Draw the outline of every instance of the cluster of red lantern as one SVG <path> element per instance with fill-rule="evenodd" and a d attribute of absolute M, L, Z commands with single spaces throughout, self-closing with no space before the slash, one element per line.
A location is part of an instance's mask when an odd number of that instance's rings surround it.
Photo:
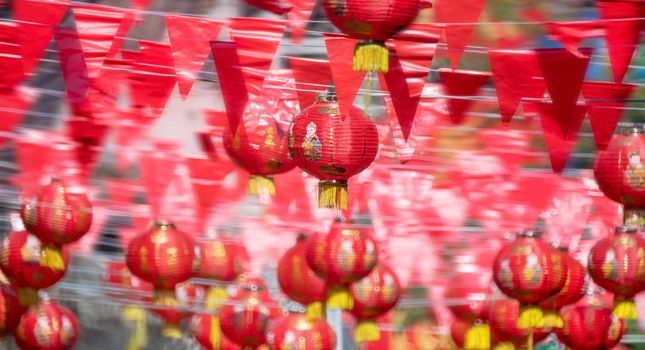
<path fill-rule="evenodd" d="M 612 314 L 611 309 L 595 305 L 578 305 L 566 308 L 562 311 L 563 327 L 556 332 L 559 340 L 569 348 L 575 350 L 596 350 L 611 349 L 618 345 L 622 337 L 625 330 L 625 326 L 624 322 Z"/>

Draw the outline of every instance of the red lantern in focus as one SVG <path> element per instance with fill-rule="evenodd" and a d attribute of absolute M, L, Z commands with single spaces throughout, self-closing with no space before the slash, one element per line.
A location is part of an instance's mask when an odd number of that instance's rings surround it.
<path fill-rule="evenodd" d="M 607 308 L 591 305 L 585 306 L 574 306 L 566 308 L 561 312 L 564 327 L 556 332 L 559 340 L 569 348 L 573 350 L 598 350 L 611 349 L 619 343 L 625 330 L 625 325 L 623 321 L 613 316 L 611 310 Z"/>
<path fill-rule="evenodd" d="M 636 306 L 633 300 L 633 296 L 645 288 L 645 240 L 638 236 L 638 231 L 636 227 L 621 226 L 616 228 L 614 236 L 600 240 L 591 249 L 588 258 L 588 268 L 591 276 L 596 284 L 614 294 L 614 314 L 620 318 L 633 319 L 637 318 Z"/>
<path fill-rule="evenodd" d="M 232 298 L 224 305 L 220 308 L 220 327 L 225 336 L 237 344 L 243 347 L 256 348 L 266 343 L 266 333 L 271 313 L 270 308 L 255 295 L 246 295 L 242 294 Z"/>
<path fill-rule="evenodd" d="M 453 300 L 459 300 L 459 303 L 450 303 L 448 307 L 455 317 L 460 320 L 466 321 L 469 326 L 464 332 L 463 341 L 466 345 L 462 347 L 467 350 L 486 349 L 490 348 L 490 343 L 491 333 L 488 324 L 484 322 L 487 314 L 486 305 L 486 299 L 491 295 L 490 286 L 490 276 L 474 273 L 460 273 L 448 286 L 446 290 L 445 297 Z"/>
<path fill-rule="evenodd" d="M 22 203 L 20 214 L 27 231 L 36 236 L 45 244 L 56 245 L 68 244 L 78 240 L 89 231 L 92 221 L 92 206 L 86 194 L 66 187 L 61 180 L 54 179 L 47 185 L 42 187 L 37 195 L 31 201 Z"/>
<path fill-rule="evenodd" d="M 268 340 L 269 346 L 273 349 L 310 350 L 331 350 L 335 349 L 336 343 L 336 339 L 334 331 L 325 320 L 320 319 L 312 320 L 308 320 L 306 316 L 302 314 L 290 314 L 275 322 L 269 331 L 268 336 Z"/>
<path fill-rule="evenodd" d="M 296 244 L 285 253 L 278 262 L 277 271 L 278 281 L 282 291 L 286 296 L 295 301 L 306 306 L 306 312 L 308 320 L 320 319 L 324 317 L 324 302 L 326 298 L 326 289 L 325 282 L 312 270 L 307 262 L 307 236 L 304 234 L 300 234 Z"/>
<path fill-rule="evenodd" d="M 488 318 L 492 333 L 496 339 L 497 344 L 495 348 L 503 349 L 510 348 L 510 343 L 514 346 L 521 346 L 528 345 L 529 350 L 533 350 L 533 344 L 543 340 L 549 335 L 549 332 L 542 331 L 537 329 L 525 329 L 518 327 L 518 323 L 520 310 L 520 304 L 517 300 L 508 299 L 504 300 L 497 300 L 489 305 Z"/>
<path fill-rule="evenodd" d="M 62 279 L 67 270 L 69 257 L 65 249 L 42 244 L 38 238 L 23 231 L 12 233 L 3 240 L 0 249 L 0 268 L 12 284 L 18 288 L 20 303 L 24 306 L 34 303 L 37 299 L 36 290 L 50 287 Z"/>
<path fill-rule="evenodd" d="M 381 263 L 374 268 L 366 277 L 355 283 L 350 286 L 350 293 L 355 305 L 351 311 L 357 319 L 357 324 L 355 330 L 355 341 L 358 343 L 363 343 L 371 341 L 376 341 L 380 339 L 380 331 L 376 322 L 376 318 L 385 314 L 395 307 L 400 297 L 401 291 L 401 287 L 398 277 L 390 267 Z"/>
<path fill-rule="evenodd" d="M 280 137 L 279 126 L 271 116 L 264 114 L 241 121 L 234 136 L 228 127 L 223 136 L 223 144 L 227 153 L 233 162 L 247 171 L 252 175 L 249 181 L 249 193 L 256 195 L 275 195 L 275 186 L 272 175 L 287 172 L 296 166 L 290 156 L 286 137 Z"/>
<path fill-rule="evenodd" d="M 353 106 L 348 114 L 344 116 L 340 114 L 335 94 L 327 91 L 325 95 L 321 95 L 315 103 L 301 112 L 295 119 L 290 128 L 289 137 L 289 147 L 297 166 L 320 180 L 318 186 L 318 202 L 320 208 L 334 208 L 347 209 L 348 192 L 347 183 L 349 178 L 363 171 L 372 163 L 377 153 L 379 140 L 376 126 L 362 110 Z"/>
<path fill-rule="evenodd" d="M 20 304 L 18 297 L 18 290 L 12 285 L 4 283 L 0 285 L 0 338 L 4 337 L 15 330 L 19 322 L 21 317 L 27 309 Z"/>
<path fill-rule="evenodd" d="M 64 350 L 71 349 L 77 341 L 79 334 L 79 329 L 76 317 L 70 310 L 52 301 L 43 301 L 31 307 L 21 318 L 15 333 L 15 341 L 21 349 L 40 350 Z"/>
<path fill-rule="evenodd" d="M 326 15 L 330 22 L 342 32 L 356 39 L 360 39 L 354 50 L 354 71 L 372 71 L 385 72 L 389 71 L 388 62 L 388 51 L 384 42 L 409 25 L 416 19 L 421 9 L 432 7 L 430 3 L 423 0 L 389 0 L 376 2 L 367 0 L 345 0 L 341 1 L 331 0 L 324 0 L 323 5 Z"/>
<path fill-rule="evenodd" d="M 559 253 L 540 239 L 540 234 L 533 231 L 525 231 L 517 236 L 515 240 L 501 249 L 495 258 L 493 269 L 494 280 L 499 289 L 508 296 L 519 301 L 522 305 L 517 325 L 523 328 L 539 328 L 544 327 L 543 313 L 538 304 L 563 288 L 566 278 L 566 262 Z"/>
<path fill-rule="evenodd" d="M 233 282 L 245 271 L 248 259 L 245 248 L 241 243 L 229 241 L 218 240 L 202 240 L 197 242 L 197 248 L 199 264 L 195 273 L 195 277 L 224 282 Z M 207 307 L 211 308 L 215 308 L 229 297 L 225 287 L 219 286 L 214 286 L 208 289 L 207 298 Z"/>
<path fill-rule="evenodd" d="M 191 319 L 190 328 L 189 326 L 190 332 L 197 342 L 206 350 L 239 350 L 240 347 L 221 334 L 219 317 L 206 313 L 199 313 L 194 315 Z"/>
<path fill-rule="evenodd" d="M 335 222 L 327 235 L 316 234 L 309 241 L 307 245 L 307 262 L 314 272 L 327 282 L 327 307 L 349 310 L 353 309 L 353 301 L 347 289 L 349 284 L 360 280 L 370 273 L 377 263 L 377 247 L 373 237 L 371 228 L 363 227 L 342 222 Z"/>
<path fill-rule="evenodd" d="M 205 287 L 188 282 L 183 282 L 176 285 L 174 292 L 157 292 L 152 310 L 156 314 L 163 320 L 163 325 L 162 334 L 167 337 L 178 339 L 182 337 L 182 333 L 180 325 L 182 320 L 191 316 L 189 309 L 193 309 L 199 307 L 203 307 L 206 295 L 206 291 Z"/>
<path fill-rule="evenodd" d="M 580 300 L 584 295 L 585 289 L 585 279 L 586 271 L 583 265 L 571 256 L 565 252 L 561 252 L 562 258 L 567 260 L 567 272 L 564 285 L 556 294 L 541 302 L 540 305 L 545 311 L 545 326 L 558 328 L 562 327 L 563 323 L 558 311 L 563 307 L 567 305 L 573 304 Z"/>
<path fill-rule="evenodd" d="M 615 201 L 624 205 L 625 224 L 632 225 L 645 226 L 645 136 L 639 128 L 633 128 L 628 132 L 614 137 L 605 151 L 599 151 L 597 157 L 594 169 L 594 175 L 599 187 L 606 196 Z"/>

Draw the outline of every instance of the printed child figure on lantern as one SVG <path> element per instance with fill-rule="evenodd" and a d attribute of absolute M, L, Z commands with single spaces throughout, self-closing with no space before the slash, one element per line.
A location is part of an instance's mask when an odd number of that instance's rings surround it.
<path fill-rule="evenodd" d="M 618 268 L 619 270 L 618 262 L 616 258 L 614 249 L 608 250 L 603 263 L 602 268 L 603 273 L 605 277 L 611 280 L 616 280 L 618 277 Z"/>
<path fill-rule="evenodd" d="M 510 268 L 510 262 L 508 259 L 504 259 L 501 263 L 500 268 L 500 270 L 498 274 L 498 278 L 506 288 L 512 289 L 513 287 L 513 279 L 512 272 Z"/>
<path fill-rule="evenodd" d="M 25 243 L 21 249 L 21 254 L 23 261 L 33 263 L 40 263 L 41 249 L 41 242 L 34 236 L 28 235 Z"/>
<path fill-rule="evenodd" d="M 645 186 L 645 166 L 642 162 L 641 156 L 639 152 L 630 152 L 628 155 L 629 163 L 625 171 L 625 176 L 627 180 L 629 186 L 636 188 L 640 188 Z"/>
<path fill-rule="evenodd" d="M 532 253 L 527 256 L 527 262 L 526 266 L 524 270 L 524 279 L 531 284 L 536 285 L 541 282 L 542 274 L 542 269 L 540 266 L 537 255 L 534 253 Z"/>
<path fill-rule="evenodd" d="M 322 149 L 322 145 L 316 133 L 317 127 L 316 123 L 311 122 L 307 124 L 306 130 L 306 134 L 303 141 L 302 146 L 303 152 L 307 159 L 311 161 L 318 161 L 321 159 Z"/>

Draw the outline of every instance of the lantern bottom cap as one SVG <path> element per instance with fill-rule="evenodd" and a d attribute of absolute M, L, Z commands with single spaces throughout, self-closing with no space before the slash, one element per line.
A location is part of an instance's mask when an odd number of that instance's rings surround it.
<path fill-rule="evenodd" d="M 261 197 L 274 196 L 276 192 L 275 184 L 273 178 L 268 176 L 260 175 L 251 175 L 249 179 L 248 188 L 248 193 L 255 196 Z"/>
<path fill-rule="evenodd" d="M 162 336 L 169 338 L 176 339 L 180 339 L 183 337 L 183 333 L 179 325 L 173 324 L 163 324 L 161 332 Z"/>
<path fill-rule="evenodd" d="M 324 319 L 325 315 L 324 303 L 320 302 L 314 302 L 306 305 L 306 310 L 305 312 L 307 320 L 310 321 Z"/>
<path fill-rule="evenodd" d="M 623 319 L 636 319 L 638 318 L 636 305 L 633 299 L 614 299 L 614 307 L 613 312 L 616 317 Z"/>
<path fill-rule="evenodd" d="M 484 323 L 479 323 L 477 324 L 473 324 L 466 332 L 464 339 L 464 350 L 485 350 L 490 349 L 490 340 L 491 334 L 489 325 Z"/>
<path fill-rule="evenodd" d="M 542 310 L 538 306 L 532 305 L 526 305 L 521 307 L 518 320 L 517 322 L 517 326 L 522 329 L 535 328 L 540 328 L 544 327 L 544 314 Z"/>
<path fill-rule="evenodd" d="M 515 347 L 513 343 L 509 342 L 500 342 L 502 343 L 498 343 L 491 349 L 496 350 L 515 350 Z"/>
<path fill-rule="evenodd" d="M 353 70 L 359 72 L 377 72 L 386 73 L 389 69 L 389 52 L 383 41 L 369 40 L 360 40 L 357 44 L 354 50 L 353 65 Z"/>
<path fill-rule="evenodd" d="M 330 286 L 327 292 L 327 308 L 334 308 L 344 310 L 351 310 L 353 307 L 353 300 L 349 291 L 345 286 Z"/>
<path fill-rule="evenodd" d="M 554 310 L 548 310 L 544 312 L 544 326 L 550 328 L 562 328 L 564 324 L 562 319 L 558 312 Z"/>
<path fill-rule="evenodd" d="M 354 331 L 354 336 L 356 343 L 363 343 L 373 341 L 379 341 L 381 336 L 379 328 L 376 322 L 372 320 L 359 320 Z"/>

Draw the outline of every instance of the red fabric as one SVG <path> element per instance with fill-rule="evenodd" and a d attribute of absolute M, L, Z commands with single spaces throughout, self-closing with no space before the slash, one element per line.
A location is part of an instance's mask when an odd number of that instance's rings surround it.
<path fill-rule="evenodd" d="M 604 24 L 597 21 L 572 21 L 570 22 L 551 22 L 544 24 L 549 35 L 554 40 L 556 40 L 563 44 L 564 47 L 572 53 L 578 56 L 582 55 L 577 51 L 583 39 L 603 36 L 605 32 Z"/>
<path fill-rule="evenodd" d="M 299 238 L 295 245 L 285 252 L 283 256 L 279 259 L 277 269 L 278 283 L 283 293 L 292 300 L 305 305 L 316 302 L 320 302 L 324 303 L 326 299 L 326 290 L 325 281 L 315 274 L 311 267 L 308 265 L 306 253 L 307 249 L 307 238 Z"/>
<path fill-rule="evenodd" d="M 605 38 L 606 42 L 615 82 L 619 83 L 623 82 L 633 56 L 640 42 L 640 31 L 642 30 L 643 22 L 642 18 L 645 14 L 645 3 L 638 1 L 620 0 L 618 1 L 599 1 L 596 3 L 601 17 L 606 30 Z M 636 18 L 640 18 L 640 20 L 633 20 Z"/>
<path fill-rule="evenodd" d="M 216 40 L 224 23 L 194 17 L 174 16 L 165 16 L 169 40 L 173 51 L 173 57 L 178 80 L 178 86 L 180 95 L 182 99 L 186 99 L 204 63 L 210 52 L 209 41 Z"/>
<path fill-rule="evenodd" d="M 356 40 L 341 36 L 325 35 L 325 41 L 333 80 L 336 91 L 338 102 L 338 107 L 343 118 L 347 116 L 352 108 L 354 100 L 363 82 L 366 72 L 357 72 L 353 70 L 353 63 L 354 47 Z"/>
<path fill-rule="evenodd" d="M 457 69 L 461 56 L 469 41 L 475 27 L 474 23 L 478 22 L 481 13 L 485 6 L 485 0 L 438 0 L 435 11 L 436 18 L 436 22 L 446 24 L 445 31 L 446 44 L 448 48 L 448 54 L 450 61 L 451 69 Z"/>
<path fill-rule="evenodd" d="M 80 334 L 78 321 L 74 313 L 68 309 L 52 301 L 42 301 L 30 308 L 22 317 L 15 334 L 15 338 L 16 342 L 21 349 L 39 349 L 43 350 L 72 349 Z"/>
<path fill-rule="evenodd" d="M 237 130 L 249 98 L 249 91 L 246 86 L 238 54 L 237 44 L 229 42 L 211 42 L 212 53 L 218 76 L 222 95 L 231 130 Z"/>
<path fill-rule="evenodd" d="M 577 140 L 578 132 L 584 120 L 587 110 L 586 106 L 581 105 L 577 105 L 575 110 L 570 114 L 565 114 L 561 112 L 555 104 L 551 104 L 541 101 L 538 105 L 541 125 L 551 164 L 552 170 L 556 173 L 562 173 L 566 166 L 571 153 Z"/>
<path fill-rule="evenodd" d="M 332 75 L 329 61 L 294 57 L 290 57 L 290 62 L 293 73 L 295 79 L 300 108 L 302 111 L 314 103 L 319 93 L 326 90 L 332 81 Z M 316 90 L 314 91 L 304 91 L 306 90 Z"/>
<path fill-rule="evenodd" d="M 316 3 L 314 0 L 287 0 L 292 7 L 290 11 L 288 12 L 287 17 L 289 21 L 289 25 L 292 43 L 301 44 L 305 33 L 305 29 Z"/>
<path fill-rule="evenodd" d="M 489 50 L 488 54 L 491 67 L 492 75 L 498 99 L 500 112 L 503 122 L 510 122 L 515 114 L 522 98 L 542 98 L 546 89 L 546 85 L 542 79 L 542 75 L 535 54 L 530 51 L 494 50 Z"/>
<path fill-rule="evenodd" d="M 576 349 L 594 350 L 611 349 L 619 343 L 626 330 L 626 326 L 623 321 L 613 316 L 611 309 L 592 305 L 584 306 L 580 305 L 571 308 L 567 308 L 560 313 L 564 323 L 563 328 L 556 331 L 559 340 L 569 348 Z"/>
<path fill-rule="evenodd" d="M 459 124 L 463 123 L 466 117 L 466 113 L 474 102 L 473 97 L 477 96 L 481 87 L 484 85 L 490 76 L 490 73 L 470 71 L 465 71 L 444 69 L 440 69 L 439 73 L 444 86 L 445 94 L 449 96 L 448 107 L 449 117 L 453 124 Z"/>
<path fill-rule="evenodd" d="M 582 92 L 588 107 L 588 114 L 591 124 L 595 142 L 598 149 L 602 150 L 606 149 L 623 114 L 623 109 L 637 86 L 629 84 L 618 84 L 602 82 L 587 81 L 583 83 Z"/>

